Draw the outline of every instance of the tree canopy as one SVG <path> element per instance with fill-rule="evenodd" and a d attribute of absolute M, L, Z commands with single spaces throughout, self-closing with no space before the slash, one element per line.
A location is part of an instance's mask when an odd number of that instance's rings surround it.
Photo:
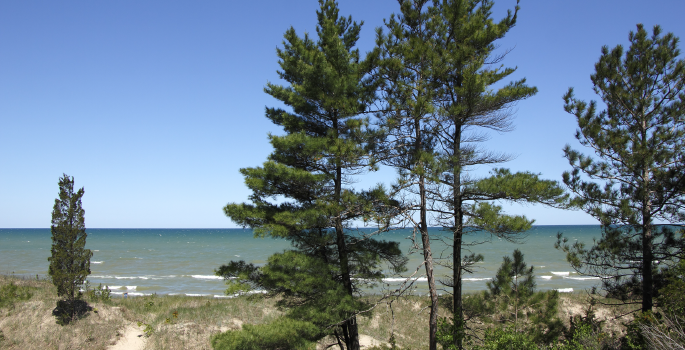
<path fill-rule="evenodd" d="M 87 234 L 85 226 L 84 211 L 81 200 L 84 194 L 83 187 L 74 193 L 74 179 L 64 174 L 59 180 L 59 196 L 55 201 L 52 213 L 52 223 L 51 228 L 52 238 L 51 257 L 48 258 L 49 264 L 48 272 L 57 290 L 58 296 L 65 299 L 66 303 L 57 303 L 69 317 L 73 317 L 76 311 L 74 303 L 80 296 L 79 288 L 90 273 L 90 259 L 93 254 L 90 250 L 85 248 Z"/>
<path fill-rule="evenodd" d="M 576 99 L 572 87 L 564 96 L 565 110 L 576 118 L 579 128 L 575 135 L 580 144 L 591 149 L 594 155 L 585 155 L 567 145 L 563 152 L 573 169 L 562 174 L 564 182 L 575 195 L 574 202 L 602 224 L 602 237 L 588 248 L 582 243 L 569 244 L 561 236 L 558 245 L 568 253 L 567 257 L 572 266 L 583 274 L 602 278 L 602 288 L 612 296 L 628 302 L 640 303 L 642 311 L 650 311 L 661 279 L 660 269 L 675 261 L 685 246 L 685 240 L 676 232 L 685 219 L 685 186 L 684 157 L 685 145 L 685 62 L 679 58 L 678 39 L 671 33 L 661 36 L 661 27 L 655 26 L 650 37 L 642 25 L 638 24 L 637 31 L 629 34 L 630 46 L 626 52 L 620 44 L 613 48 L 603 47 L 591 79 L 595 91 L 607 107 L 601 111 L 596 101 L 586 102 Z"/>
<path fill-rule="evenodd" d="M 277 50 L 281 70 L 277 73 L 289 86 L 268 83 L 264 91 L 284 103 L 290 110 L 266 107 L 266 117 L 285 130 L 285 136 L 268 136 L 274 150 L 262 167 L 241 169 L 248 187 L 252 190 L 251 203 L 229 204 L 223 210 L 236 223 L 253 228 L 256 236 L 269 236 L 292 241 L 293 249 L 271 256 L 265 266 L 258 267 L 242 262 L 232 262 L 218 269 L 217 273 L 229 279 L 229 292 L 257 288 L 282 297 L 278 304 L 287 310 L 287 317 L 312 323 L 320 330 L 316 337 L 332 334 L 349 349 L 359 349 L 356 314 L 368 308 L 367 303 L 358 298 L 363 286 L 379 281 L 384 275 L 382 271 L 402 271 L 406 260 L 400 251 L 398 243 L 374 239 L 373 234 L 386 229 L 397 208 L 382 186 L 360 191 L 352 188 L 353 176 L 373 168 L 374 160 L 370 151 L 376 133 L 369 128 L 369 120 L 364 115 L 376 98 L 377 80 L 370 76 L 371 64 L 360 58 L 359 51 L 354 48 L 362 26 L 349 18 L 339 17 L 336 1 L 321 1 L 317 17 L 317 41 L 306 34 L 300 38 L 292 27 L 286 31 L 282 49 Z M 352 229 L 351 222 L 373 222 L 379 230 L 373 232 Z"/>

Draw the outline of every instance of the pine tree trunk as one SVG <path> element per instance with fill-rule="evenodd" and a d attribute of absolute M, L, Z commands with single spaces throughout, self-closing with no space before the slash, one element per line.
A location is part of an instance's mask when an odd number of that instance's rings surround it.
<path fill-rule="evenodd" d="M 454 310 L 453 314 L 454 330 L 453 336 L 454 346 L 458 349 L 462 349 L 463 343 L 462 337 L 464 326 L 462 303 L 462 260 L 463 220 L 462 200 L 461 189 L 461 156 L 460 152 L 461 130 L 460 124 L 458 121 L 455 125 L 455 134 L 453 156 L 457 163 L 453 169 L 453 192 L 454 214 L 453 243 L 453 306 Z"/>
<path fill-rule="evenodd" d="M 651 311 L 653 304 L 653 278 L 652 273 L 653 253 L 651 207 L 651 202 L 649 198 L 650 192 L 649 193 L 650 170 L 647 164 L 642 164 L 642 186 L 644 193 L 642 193 L 642 251 L 643 255 L 642 260 L 642 305 L 641 312 Z M 642 145 L 647 146 L 648 143 L 646 119 L 642 113 L 641 137 Z"/>
<path fill-rule="evenodd" d="M 643 216 L 642 233 L 642 243 L 643 259 L 642 263 L 643 287 L 642 306 L 641 311 L 644 312 L 651 311 L 653 306 L 653 277 L 652 273 L 653 255 L 652 231 L 651 218 L 648 216 Z M 644 210 L 645 214 L 649 215 L 648 210 Z"/>
<path fill-rule="evenodd" d="M 425 178 L 422 174 L 419 179 L 419 188 L 421 200 L 420 209 L 420 230 L 423 248 L 423 253 L 425 262 L 425 266 L 431 302 L 429 322 L 429 350 L 437 350 L 437 341 L 436 337 L 437 331 L 438 307 L 438 297 L 435 284 L 432 252 L 431 250 L 427 224 L 427 212 L 425 182 Z"/>
<path fill-rule="evenodd" d="M 335 219 L 336 241 L 340 263 L 343 286 L 349 295 L 353 297 L 353 292 L 351 278 L 350 274 L 348 257 L 345 240 L 343 224 L 342 218 L 338 215 Z M 345 322 L 349 337 L 346 341 L 348 350 L 359 350 L 360 348 L 358 332 L 358 328 L 355 315 Z M 340 204 L 342 188 L 342 167 L 340 163 L 336 163 L 336 168 L 334 196 L 335 203 Z M 336 117 L 333 121 L 334 130 L 338 131 L 338 121 Z"/>
<path fill-rule="evenodd" d="M 429 320 L 429 350 L 437 350 L 437 330 L 438 308 L 438 297 L 435 284 L 434 271 L 434 266 L 432 253 L 430 245 L 430 238 L 428 233 L 427 214 L 426 180 L 424 173 L 420 173 L 419 178 L 420 210 L 420 221 L 419 228 L 421 236 L 422 246 L 430 298 L 431 302 Z M 418 156 L 422 151 L 422 133 L 420 119 L 414 119 L 415 139 L 414 150 Z M 425 168 L 420 171 L 426 171 Z"/>

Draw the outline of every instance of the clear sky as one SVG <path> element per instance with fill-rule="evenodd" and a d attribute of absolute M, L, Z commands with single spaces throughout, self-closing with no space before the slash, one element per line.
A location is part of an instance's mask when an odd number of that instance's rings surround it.
<path fill-rule="evenodd" d="M 276 48 L 281 46 L 283 33 L 292 25 L 298 33 L 315 33 L 317 0 L 271 1 L 0 1 L 0 228 L 50 227 L 52 205 L 58 194 L 58 178 L 64 173 L 75 177 L 76 187 L 85 187 L 86 226 L 92 228 L 226 228 L 237 226 L 222 214 L 225 203 L 246 201 L 249 194 L 237 169 L 261 165 L 271 149 L 266 134 L 281 131 L 264 117 L 264 106 L 275 106 L 278 102 L 262 91 L 267 81 L 278 82 Z M 493 136 L 485 147 L 518 155 L 516 159 L 504 165 L 515 171 L 529 170 L 558 181 L 569 166 L 561 151 L 566 143 L 574 144 L 575 118 L 563 111 L 562 95 L 573 85 L 579 98 L 596 99 L 589 81 L 602 46 L 628 45 L 628 34 L 640 22 L 650 30 L 655 24 L 685 39 L 685 3 L 681 0 L 638 1 L 634 0 L 571 1 L 521 0 L 518 24 L 499 44 L 502 49 L 514 49 L 502 63 L 518 69 L 511 79 L 525 78 L 540 90 L 536 96 L 518 104 L 514 132 Z M 341 14 L 365 22 L 358 46 L 364 53 L 374 45 L 375 28 L 399 8 L 395 0 L 340 0 Z M 583 212 L 506 205 L 509 212 L 525 214 L 540 224 L 596 224 L 595 220 Z M 395 175 L 389 168 L 362 178 L 358 186 L 392 182 Z M 515 6 L 516 0 L 497 0 L 494 18 L 499 18 Z"/>

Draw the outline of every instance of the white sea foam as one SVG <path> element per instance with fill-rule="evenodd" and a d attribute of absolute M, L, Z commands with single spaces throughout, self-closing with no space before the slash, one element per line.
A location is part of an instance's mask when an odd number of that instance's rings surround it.
<path fill-rule="evenodd" d="M 107 288 L 111 290 L 114 289 L 121 289 L 132 290 L 136 290 L 137 288 L 137 286 L 107 286 Z"/>
<path fill-rule="evenodd" d="M 562 293 L 569 293 L 573 292 L 573 288 L 561 288 L 556 290 L 559 292 Z"/>
<path fill-rule="evenodd" d="M 146 296 L 153 295 L 150 293 L 132 292 L 122 292 L 112 291 L 111 294 L 118 295 L 122 295 L 126 294 L 129 296 Z"/>
<path fill-rule="evenodd" d="M 184 295 L 188 296 L 199 297 L 209 296 L 211 294 L 200 294 L 187 293 Z"/>
<path fill-rule="evenodd" d="M 582 281 L 587 280 L 598 280 L 601 278 L 599 277 L 564 277 L 565 279 L 580 280 Z"/>
<path fill-rule="evenodd" d="M 101 264 L 104 262 L 102 261 L 91 261 L 91 263 L 96 264 Z"/>
<path fill-rule="evenodd" d="M 480 281 L 491 280 L 491 278 L 463 278 L 462 281 Z"/>
<path fill-rule="evenodd" d="M 556 272 L 552 271 L 550 272 L 554 275 L 561 276 L 567 276 L 571 273 L 567 271 L 563 272 Z"/>
<path fill-rule="evenodd" d="M 426 277 L 414 278 L 405 278 L 399 277 L 401 278 L 386 278 L 382 279 L 382 281 L 387 283 L 392 282 L 403 282 L 407 280 L 413 280 L 421 282 L 427 282 L 427 278 Z"/>
<path fill-rule="evenodd" d="M 402 282 L 408 279 L 406 278 L 385 278 L 384 277 L 383 282 Z"/>
<path fill-rule="evenodd" d="M 553 278 L 553 276 L 538 276 L 543 279 L 549 280 Z"/>
<path fill-rule="evenodd" d="M 191 275 L 192 278 L 201 279 L 215 279 L 220 280 L 224 278 L 220 276 L 210 275 Z"/>

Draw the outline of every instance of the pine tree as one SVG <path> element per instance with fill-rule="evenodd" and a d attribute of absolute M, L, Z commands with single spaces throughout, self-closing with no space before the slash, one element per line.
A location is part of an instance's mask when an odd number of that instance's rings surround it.
<path fill-rule="evenodd" d="M 558 291 L 537 292 L 533 265 L 528 267 L 520 250 L 515 249 L 512 257 L 504 256 L 502 264 L 498 270 L 494 279 L 486 284 L 488 289 L 479 301 L 485 311 L 487 321 L 507 326 L 513 324 L 513 332 L 525 332 L 535 341 L 539 343 L 548 343 L 556 339 L 563 332 L 563 325 L 557 317 Z"/>
<path fill-rule="evenodd" d="M 497 23 L 491 17 L 492 0 L 446 0 L 435 4 L 439 11 L 439 19 L 436 30 L 436 55 L 433 61 L 432 78 L 436 84 L 435 143 L 436 165 L 431 171 L 430 201 L 438 224 L 452 233 L 452 252 L 448 266 L 452 268 L 453 274 L 446 284 L 452 289 L 453 305 L 452 347 L 461 349 L 466 327 L 466 317 L 462 302 L 462 275 L 471 271 L 472 265 L 483 258 L 478 254 L 464 255 L 465 235 L 486 233 L 512 241 L 518 241 L 522 233 L 531 228 L 533 221 L 523 216 L 507 216 L 500 206 L 491 202 L 500 200 L 543 203 L 554 206 L 563 206 L 565 199 L 564 191 L 555 181 L 543 180 L 536 174 L 528 172 L 512 173 L 505 169 L 494 169 L 489 177 L 477 178 L 470 173 L 475 166 L 501 163 L 511 159 L 507 155 L 484 150 L 477 144 L 488 139 L 485 130 L 504 132 L 512 130 L 512 105 L 535 94 L 538 89 L 526 85 L 525 78 L 496 89 L 492 88 L 514 72 L 515 68 L 500 68 L 499 64 L 505 55 L 496 55 L 494 41 L 503 37 L 516 23 L 518 8 Z"/>
<path fill-rule="evenodd" d="M 599 111 L 596 101 L 588 103 L 575 99 L 572 87 L 564 97 L 566 111 L 576 117 L 579 127 L 575 135 L 581 145 L 591 148 L 596 156 L 584 155 L 567 145 L 563 152 L 574 170 L 563 174 L 564 183 L 576 194 L 575 202 L 602 224 L 602 236 L 588 250 L 583 243 L 568 244 L 566 239 L 559 236 L 558 246 L 567 252 L 567 258 L 574 268 L 583 275 L 602 277 L 602 287 L 609 295 L 629 303 L 640 303 L 642 312 L 651 311 L 660 276 L 657 262 L 665 266 L 683 252 L 685 240 L 677 235 L 673 227 L 662 223 L 682 225 L 684 221 L 685 185 L 684 159 L 685 147 L 685 62 L 679 58 L 678 39 L 671 33 L 661 36 L 661 27 L 655 26 L 651 37 L 639 23 L 636 31 L 629 34 L 630 48 L 625 53 L 621 44 L 610 50 L 606 45 L 591 77 L 594 91 L 606 105 L 606 110 Z"/>
<path fill-rule="evenodd" d="M 52 239 L 51 257 L 48 258 L 49 263 L 49 274 L 57 290 L 58 296 L 65 299 L 66 304 L 58 302 L 58 309 L 62 304 L 69 317 L 73 318 L 76 312 L 75 301 L 80 298 L 79 287 L 84 283 L 85 279 L 90 273 L 90 259 L 93 254 L 90 250 L 85 248 L 87 234 L 85 228 L 84 211 L 82 207 L 81 199 L 84 193 L 83 187 L 74 193 L 74 179 L 64 174 L 59 181 L 59 197 L 55 201 L 52 214 L 52 223 L 51 227 Z"/>
<path fill-rule="evenodd" d="M 433 162 L 432 125 L 431 121 L 434 110 L 434 91 L 431 76 L 432 61 L 434 53 L 433 28 L 434 24 L 431 19 L 435 14 L 435 8 L 427 5 L 429 0 L 400 1 L 401 14 L 392 16 L 385 23 L 389 33 L 378 32 L 377 43 L 380 58 L 378 71 L 378 75 L 383 81 L 380 89 L 385 107 L 378 115 L 387 135 L 378 157 L 386 164 L 395 167 L 400 174 L 395 190 L 409 192 L 412 200 L 408 199 L 404 206 L 409 210 L 406 218 L 420 235 L 421 245 L 431 302 L 429 320 L 429 350 L 435 350 L 438 314 L 438 298 L 434 270 L 434 262 L 428 231 L 427 170 L 431 168 Z M 418 221 L 413 217 L 418 211 Z"/>
<path fill-rule="evenodd" d="M 235 223 L 253 228 L 256 235 L 288 239 L 293 245 L 293 249 L 271 256 L 266 265 L 259 268 L 243 262 L 232 262 L 219 268 L 216 273 L 229 279 L 229 292 L 257 288 L 282 297 L 278 304 L 287 310 L 287 317 L 316 324 L 321 331 L 316 338 L 332 332 L 347 349 L 360 349 L 356 314 L 369 306 L 358 298 L 363 286 L 377 281 L 383 277 L 383 262 L 396 272 L 402 271 L 406 262 L 397 243 L 377 240 L 362 231 L 350 229 L 351 222 L 360 221 L 377 224 L 380 230 L 386 229 L 397 208 L 381 186 L 360 192 L 351 187 L 352 177 L 374 166 L 369 150 L 375 134 L 369 127 L 368 118 L 363 116 L 376 98 L 377 81 L 368 75 L 372 67 L 368 61 L 360 59 L 358 50 L 353 49 L 362 27 L 350 18 L 339 17 L 336 1 L 322 1 L 318 12 L 317 41 L 305 34 L 301 39 L 291 27 L 285 34 L 284 48 L 277 51 L 281 68 L 280 77 L 288 82 L 289 87 L 268 83 L 265 91 L 292 109 L 266 108 L 266 117 L 285 129 L 285 136 L 269 135 L 274 150 L 262 167 L 241 169 L 247 185 L 253 192 L 248 203 L 226 205 L 224 211 Z"/>

